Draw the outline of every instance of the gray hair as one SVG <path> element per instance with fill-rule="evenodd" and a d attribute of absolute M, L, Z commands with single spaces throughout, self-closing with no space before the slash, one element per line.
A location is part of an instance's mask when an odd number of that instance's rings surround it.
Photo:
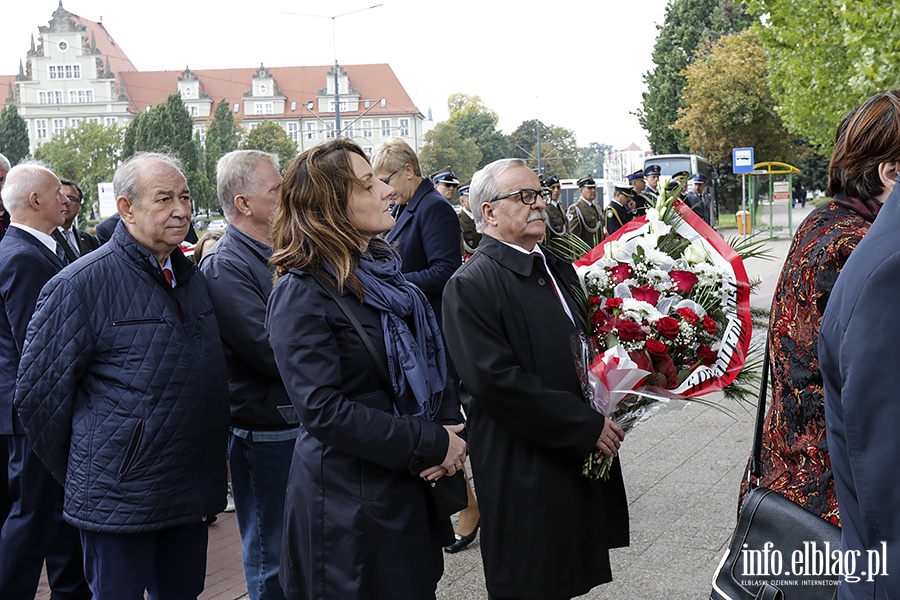
<path fill-rule="evenodd" d="M 161 162 L 175 169 L 186 180 L 181 162 L 178 158 L 171 154 L 154 152 L 138 152 L 129 158 L 117 168 L 113 180 L 113 189 L 117 197 L 125 196 L 132 203 L 137 202 L 143 190 L 139 181 L 140 170 L 146 163 Z"/>
<path fill-rule="evenodd" d="M 40 190 L 46 184 L 44 180 L 46 172 L 55 178 L 56 176 L 46 163 L 35 161 L 28 161 L 20 163 L 10 169 L 2 192 L 4 206 L 12 216 L 24 210 L 27 205 L 29 195 L 33 192 Z"/>
<path fill-rule="evenodd" d="M 238 214 L 234 202 L 234 198 L 239 195 L 252 195 L 258 192 L 259 180 L 257 166 L 264 161 L 271 164 L 276 171 L 280 171 L 279 159 L 277 155 L 256 150 L 237 150 L 224 155 L 217 161 L 217 194 L 220 205 L 226 218 L 230 221 Z"/>
<path fill-rule="evenodd" d="M 0 167 L 5 167 L 7 170 L 11 168 L 11 165 L 9 160 L 1 153 L 0 154 Z"/>
<path fill-rule="evenodd" d="M 505 172 L 516 167 L 527 167 L 526 161 L 519 158 L 509 158 L 495 161 L 485 166 L 473 175 L 469 191 L 469 203 L 477 231 L 482 233 L 484 226 L 484 219 L 482 211 L 482 206 L 501 194 L 501 189 L 496 180 Z"/>

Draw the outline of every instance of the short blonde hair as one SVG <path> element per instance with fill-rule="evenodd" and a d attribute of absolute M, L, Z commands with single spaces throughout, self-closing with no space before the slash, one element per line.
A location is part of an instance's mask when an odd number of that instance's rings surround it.
<path fill-rule="evenodd" d="M 415 175 L 421 177 L 421 171 L 418 159 L 414 150 L 406 142 L 399 138 L 393 138 L 384 143 L 376 149 L 372 159 L 372 165 L 375 170 L 384 170 L 392 172 L 398 171 L 408 164 L 412 166 Z"/>

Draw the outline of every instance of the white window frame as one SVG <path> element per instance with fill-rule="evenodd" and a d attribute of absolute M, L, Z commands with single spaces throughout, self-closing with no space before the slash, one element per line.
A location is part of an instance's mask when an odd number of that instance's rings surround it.
<path fill-rule="evenodd" d="M 62 133 L 66 129 L 65 118 L 53 118 L 51 119 L 52 133 L 54 137 Z"/>
<path fill-rule="evenodd" d="M 114 125 L 117 126 L 118 124 L 118 117 L 114 116 L 106 116 L 105 119 L 105 125 L 108 126 Z"/>
<path fill-rule="evenodd" d="M 83 121 L 83 118 L 78 117 L 74 117 L 69 119 L 69 127 L 72 128 L 76 128 L 80 126 Z"/>
<path fill-rule="evenodd" d="M 317 123 L 310 121 L 306 122 L 305 139 L 309 141 L 313 141 L 317 140 L 318 134 Z"/>
<path fill-rule="evenodd" d="M 36 138 L 39 139 L 44 140 L 48 139 L 48 128 L 46 119 L 35 119 L 35 126 Z"/>
<path fill-rule="evenodd" d="M 373 121 L 370 119 L 364 119 L 362 122 L 362 137 L 371 139 L 374 135 L 373 126 Z"/>
<path fill-rule="evenodd" d="M 409 137 L 409 118 L 399 118 L 399 131 L 398 133 L 400 137 Z"/>
<path fill-rule="evenodd" d="M 381 135 L 382 138 L 386 138 L 391 137 L 391 119 L 380 119 Z"/>
<path fill-rule="evenodd" d="M 299 131 L 299 122 L 287 122 L 287 131 L 289 138 L 295 142 L 297 142 L 300 140 Z"/>

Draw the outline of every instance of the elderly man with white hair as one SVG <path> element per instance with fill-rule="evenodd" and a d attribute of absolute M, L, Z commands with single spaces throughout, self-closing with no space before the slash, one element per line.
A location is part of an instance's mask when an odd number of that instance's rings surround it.
<path fill-rule="evenodd" d="M 474 175 L 470 188 L 470 204 L 478 226 L 484 235 L 474 255 L 450 279 L 444 293 L 444 335 L 462 382 L 464 400 L 469 396 L 468 439 L 482 519 L 482 553 L 489 598 L 564 599 L 583 594 L 595 586 L 612 580 L 608 549 L 628 545 L 627 506 L 619 461 L 615 459 L 608 481 L 593 481 L 581 475 L 583 462 L 596 448 L 614 458 L 625 435 L 620 428 L 597 412 L 586 402 L 573 359 L 572 338 L 584 330 L 587 315 L 572 264 L 537 243 L 545 233 L 547 190 L 542 190 L 538 177 L 519 158 L 492 162 Z"/>
<path fill-rule="evenodd" d="M 78 530 L 63 522 L 63 489 L 40 460 L 13 407 L 17 372 L 25 344 L 27 326 L 33 314 L 42 287 L 65 266 L 65 259 L 61 249 L 51 235 L 63 222 L 68 201 L 55 174 L 39 163 L 25 163 L 9 169 L 3 189 L 6 210 L 10 213 L 10 228 L 0 242 L 0 391 L 0 441 L 8 452 L 8 491 L 11 502 L 10 512 L 0 531 L 0 598 L 34 598 L 45 558 L 52 595 L 59 598 L 91 598 L 84 576 Z"/>

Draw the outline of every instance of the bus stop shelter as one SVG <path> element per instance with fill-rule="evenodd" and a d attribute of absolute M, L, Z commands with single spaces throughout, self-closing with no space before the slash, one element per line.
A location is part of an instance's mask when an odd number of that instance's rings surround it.
<path fill-rule="evenodd" d="M 788 237 L 793 237 L 793 203 L 792 199 L 793 181 L 793 175 L 801 173 L 799 169 L 787 163 L 775 162 L 755 163 L 753 172 L 744 175 L 749 175 L 750 223 L 754 224 L 758 230 L 761 226 L 758 221 L 758 217 L 764 212 L 758 205 L 757 201 L 756 186 L 757 177 L 766 176 L 768 180 L 768 225 L 761 230 L 767 231 L 770 237 L 775 237 L 774 212 L 776 203 L 786 201 L 788 220 Z M 786 191 L 783 185 L 778 184 L 787 183 Z"/>

